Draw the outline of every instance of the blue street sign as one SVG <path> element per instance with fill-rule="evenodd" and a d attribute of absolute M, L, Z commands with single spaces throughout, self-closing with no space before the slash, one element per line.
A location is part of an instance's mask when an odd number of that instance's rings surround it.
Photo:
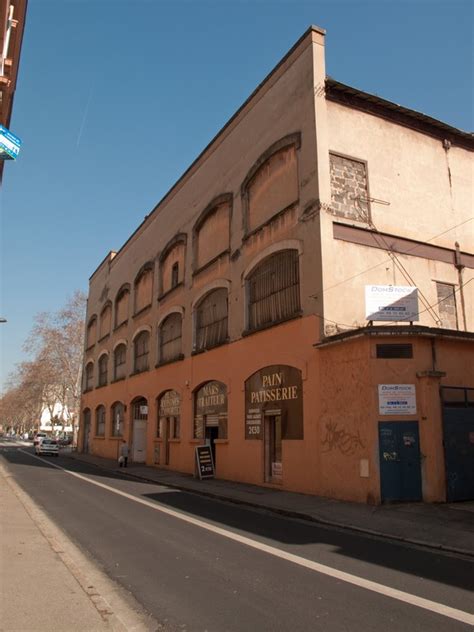
<path fill-rule="evenodd" d="M 6 128 L 2 125 L 0 125 L 0 160 L 15 160 L 20 152 L 21 143 L 21 139 L 14 135 Z"/>

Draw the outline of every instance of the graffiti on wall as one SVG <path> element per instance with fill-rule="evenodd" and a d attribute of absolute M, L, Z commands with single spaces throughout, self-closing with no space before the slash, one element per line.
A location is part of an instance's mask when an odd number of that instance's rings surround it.
<path fill-rule="evenodd" d="M 346 431 L 343 427 L 339 427 L 337 422 L 328 422 L 326 425 L 326 435 L 322 442 L 324 447 L 323 452 L 329 452 L 337 450 L 345 456 L 349 456 L 353 454 L 360 448 L 364 449 L 365 447 L 360 436 L 359 430 L 356 434 L 352 434 Z"/>

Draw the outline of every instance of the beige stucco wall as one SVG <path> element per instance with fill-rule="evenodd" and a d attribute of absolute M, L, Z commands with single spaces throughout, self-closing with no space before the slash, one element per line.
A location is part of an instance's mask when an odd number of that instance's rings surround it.
<path fill-rule="evenodd" d="M 389 204 L 371 202 L 372 226 L 338 217 L 327 210 L 321 213 L 322 250 L 324 281 L 324 315 L 327 320 L 325 329 L 329 333 L 337 322 L 340 328 L 365 324 L 364 286 L 372 284 L 389 285 L 416 285 L 420 292 L 420 324 L 434 327 L 439 326 L 436 315 L 426 307 L 437 304 L 436 281 L 455 285 L 459 327 L 464 330 L 458 272 L 454 265 L 407 255 L 397 255 L 399 266 L 390 257 L 386 251 L 333 239 L 333 222 L 376 228 L 378 231 L 447 248 L 454 249 L 457 240 L 462 251 L 474 253 L 473 190 L 473 153 L 455 146 L 444 150 L 442 141 L 382 118 L 332 102 L 327 100 L 327 152 L 332 151 L 366 161 L 370 197 Z M 464 268 L 463 275 L 466 327 L 473 332 L 474 296 L 474 269 Z M 330 192 L 327 187 L 325 203 L 330 206 Z M 403 275 L 402 266 L 409 275 Z"/>

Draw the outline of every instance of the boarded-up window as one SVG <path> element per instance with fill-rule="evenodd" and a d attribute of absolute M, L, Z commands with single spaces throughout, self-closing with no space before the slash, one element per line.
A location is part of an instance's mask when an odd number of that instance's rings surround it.
<path fill-rule="evenodd" d="M 195 350 L 198 351 L 211 348 L 226 341 L 228 337 L 228 311 L 227 290 L 224 288 L 220 288 L 209 293 L 201 302 L 197 308 L 196 313 L 196 327 Z"/>
<path fill-rule="evenodd" d="M 153 280 L 153 268 L 151 264 L 147 264 L 140 272 L 135 282 L 134 295 L 134 313 L 138 313 L 143 309 L 149 306 L 152 302 Z"/>
<path fill-rule="evenodd" d="M 100 318 L 100 324 L 99 339 L 101 339 L 109 334 L 111 329 L 112 306 L 109 301 L 104 307 L 101 313 Z"/>
<path fill-rule="evenodd" d="M 231 200 L 218 204 L 206 214 L 205 218 L 196 229 L 195 238 L 195 268 L 198 270 L 230 248 L 230 224 Z"/>
<path fill-rule="evenodd" d="M 111 436 L 123 436 L 124 424 L 124 407 L 123 403 L 119 402 L 115 402 L 112 407 L 111 411 L 112 413 L 112 417 L 111 421 L 112 425 Z"/>
<path fill-rule="evenodd" d="M 108 379 L 108 358 L 107 354 L 103 354 L 100 358 L 98 364 L 98 386 L 106 386 Z"/>
<path fill-rule="evenodd" d="M 117 296 L 115 306 L 115 327 L 117 327 L 124 323 L 128 320 L 129 306 L 129 301 L 130 291 L 128 287 L 125 287 L 120 290 Z"/>
<path fill-rule="evenodd" d="M 92 389 L 93 387 L 93 364 L 94 363 L 90 362 L 86 365 L 85 370 L 85 372 L 84 387 L 86 391 Z"/>
<path fill-rule="evenodd" d="M 369 209 L 366 165 L 364 162 L 341 156 L 334 154 L 330 154 L 331 203 L 331 208 L 335 215 L 351 219 L 367 222 L 369 219 Z"/>
<path fill-rule="evenodd" d="M 105 408 L 102 404 L 96 408 L 96 436 L 103 437 L 105 436 Z"/>
<path fill-rule="evenodd" d="M 126 373 L 126 344 L 121 344 L 116 347 L 114 354 L 114 381 L 125 377 Z"/>
<path fill-rule="evenodd" d="M 136 338 L 134 342 L 134 372 L 140 372 L 148 370 L 149 366 L 149 341 L 150 335 L 148 331 L 142 331 Z"/>
<path fill-rule="evenodd" d="M 159 362 L 168 362 L 182 357 L 182 316 L 178 313 L 174 313 L 166 317 L 160 326 L 159 337 Z"/>
<path fill-rule="evenodd" d="M 284 209 L 298 201 L 299 195 L 298 187 L 297 156 L 296 147 L 293 145 L 279 150 L 273 154 L 260 166 L 247 185 L 247 232 L 250 232 L 263 224 L 273 216 Z"/>
<path fill-rule="evenodd" d="M 183 239 L 178 241 L 170 248 L 165 249 L 165 253 L 160 262 L 161 295 L 166 293 L 184 281 L 185 258 L 186 246 L 185 239 L 183 236 Z"/>
<path fill-rule="evenodd" d="M 90 348 L 95 344 L 97 337 L 97 317 L 94 315 L 89 321 L 87 328 L 86 348 Z"/>
<path fill-rule="evenodd" d="M 300 312 L 299 269 L 298 251 L 294 250 L 285 250 L 276 253 L 263 260 L 248 277 L 248 297 L 249 303 L 248 324 L 250 330 L 266 326 L 286 320 Z"/>
<path fill-rule="evenodd" d="M 438 305 L 440 319 L 442 327 L 452 329 L 458 329 L 458 322 L 456 301 L 455 290 L 455 286 L 451 284 L 436 282 Z"/>

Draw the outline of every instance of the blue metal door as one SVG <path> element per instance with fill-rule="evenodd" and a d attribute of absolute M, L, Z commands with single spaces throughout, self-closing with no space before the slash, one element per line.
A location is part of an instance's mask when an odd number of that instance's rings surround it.
<path fill-rule="evenodd" d="M 379 422 L 379 451 L 382 501 L 420 501 L 422 497 L 421 472 L 418 424 L 417 420 L 407 422 Z"/>
<path fill-rule="evenodd" d="M 455 407 L 444 407 L 443 414 L 443 425 L 447 494 L 447 501 L 474 500 L 474 407 L 459 408 Z"/>

